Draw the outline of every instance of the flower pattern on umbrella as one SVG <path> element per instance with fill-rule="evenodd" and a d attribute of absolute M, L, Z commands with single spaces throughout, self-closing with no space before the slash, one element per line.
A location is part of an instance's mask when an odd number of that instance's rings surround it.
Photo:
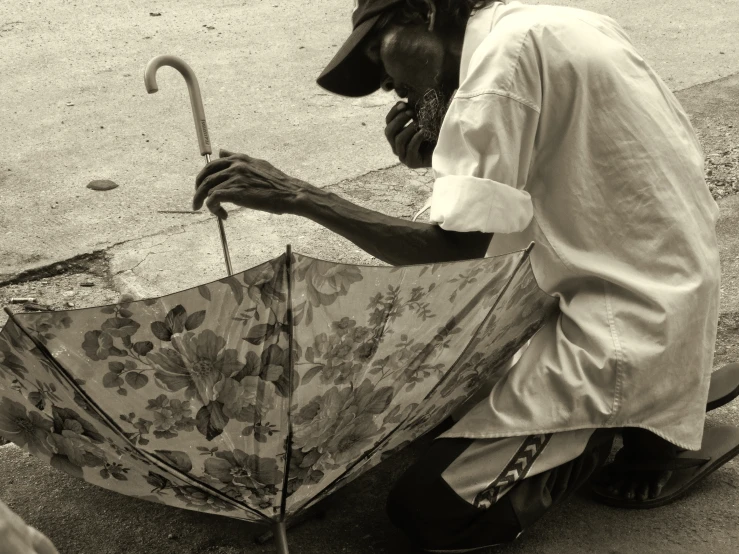
<path fill-rule="evenodd" d="M 228 452 L 216 452 L 214 456 L 207 459 L 204 465 L 205 473 L 226 485 L 231 485 L 239 490 L 245 500 L 255 503 L 261 508 L 270 507 L 271 501 L 266 497 L 275 496 L 278 492 L 277 485 L 282 483 L 284 473 L 278 468 L 277 460 L 270 458 L 262 458 L 254 454 L 248 454 L 238 449 Z"/>
<path fill-rule="evenodd" d="M 149 472 L 145 481 L 153 488 L 151 492 L 161 495 L 165 494 L 165 490 L 172 490 L 178 500 L 180 500 L 186 507 L 200 511 L 216 513 L 235 511 L 235 507 L 218 497 L 208 493 L 200 488 L 190 485 L 177 485 L 165 477 L 155 472 Z"/>
<path fill-rule="evenodd" d="M 306 301 L 295 307 L 295 317 L 298 322 L 305 316 L 307 325 L 312 324 L 314 308 L 324 307 L 333 304 L 338 297 L 346 295 L 350 287 L 355 283 L 362 281 L 363 277 L 360 267 L 323 261 L 301 256 L 294 256 L 295 263 L 294 268 L 294 278 L 297 283 L 301 283 L 305 288 Z"/>
<path fill-rule="evenodd" d="M 176 437 L 179 431 L 192 431 L 195 425 L 195 421 L 192 417 L 193 413 L 189 400 L 171 399 L 163 394 L 154 399 L 149 399 L 147 409 L 153 412 L 153 420 L 154 436 L 158 438 L 172 438 Z"/>
<path fill-rule="evenodd" d="M 26 376 L 27 372 L 22 360 L 16 355 L 12 351 L 5 341 L 0 341 L 0 374 L 7 378 L 13 376 L 16 378 L 22 378 Z"/>
<path fill-rule="evenodd" d="M 240 274 L 158 299 L 124 301 L 110 306 L 50 314 L 24 314 L 18 318 L 44 348 L 34 345 L 12 321 L 0 334 L 0 434 L 60 469 L 110 489 L 172 505 L 255 521 L 276 516 L 284 499 L 289 514 L 348 481 L 438 424 L 539 327 L 553 301 L 538 289 L 530 271 L 518 271 L 523 257 L 521 252 L 498 258 L 398 268 L 350 266 L 292 255 L 292 321 L 289 310 L 287 256 L 282 256 Z"/>
<path fill-rule="evenodd" d="M 47 439 L 52 430 L 53 424 L 51 420 L 37 411 L 27 411 L 25 406 L 4 396 L 0 401 L 0 435 L 20 446 L 27 448 L 30 453 L 36 455 L 50 455 L 50 446 Z"/>
<path fill-rule="evenodd" d="M 171 335 L 172 348 L 163 348 L 157 352 L 148 354 L 148 359 L 156 368 L 154 376 L 163 387 L 173 392 L 185 389 L 185 397 L 189 399 L 197 398 L 204 405 L 216 399 L 215 386 L 241 369 L 244 363 L 239 363 L 236 349 L 226 349 L 226 340 L 211 330 L 207 329 L 199 333 L 189 332 Z"/>
<path fill-rule="evenodd" d="M 54 452 L 51 461 L 52 466 L 78 477 L 82 477 L 81 467 L 99 467 L 106 465 L 106 458 L 104 450 L 98 446 L 104 443 L 104 438 L 98 433 L 93 425 L 77 414 L 74 410 L 53 406 L 53 431 L 47 439 Z"/>
<path fill-rule="evenodd" d="M 334 468 L 343 463 L 360 449 L 369 447 L 380 430 L 373 420 L 375 415 L 383 413 L 393 397 L 393 389 L 389 386 L 378 390 L 367 378 L 357 390 L 333 387 L 321 396 L 317 396 L 304 407 L 294 416 L 295 430 L 293 437 L 293 446 L 300 449 L 305 453 L 315 450 L 321 454 L 313 463 Z"/>

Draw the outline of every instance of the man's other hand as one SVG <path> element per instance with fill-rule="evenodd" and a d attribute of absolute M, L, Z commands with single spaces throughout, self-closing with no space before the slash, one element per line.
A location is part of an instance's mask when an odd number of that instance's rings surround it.
<path fill-rule="evenodd" d="M 266 161 L 253 158 L 245 154 L 238 154 L 220 149 L 220 158 L 212 161 L 204 167 L 196 177 L 196 190 L 193 200 L 193 209 L 197 211 L 205 204 L 212 213 L 223 219 L 227 219 L 227 213 L 221 204 L 228 202 L 244 207 L 276 214 L 290 213 L 300 191 L 309 185 L 288 176 Z"/>
<path fill-rule="evenodd" d="M 33 527 L 28 525 L 4 503 L 0 500 L 0 551 L 4 554 L 58 554 L 57 550 L 48 538 Z"/>
<path fill-rule="evenodd" d="M 423 133 L 419 130 L 418 123 L 413 119 L 414 113 L 407 103 L 400 101 L 389 112 L 386 117 L 385 135 L 392 148 L 393 153 L 399 157 L 401 163 L 412 169 L 431 167 L 431 162 L 433 150 L 425 139 Z"/>

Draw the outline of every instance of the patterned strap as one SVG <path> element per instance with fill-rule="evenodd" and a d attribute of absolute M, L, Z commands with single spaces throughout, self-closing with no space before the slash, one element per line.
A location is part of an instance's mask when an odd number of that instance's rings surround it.
<path fill-rule="evenodd" d="M 504 469 L 492 483 L 475 497 L 474 505 L 479 508 L 486 509 L 499 500 L 519 481 L 525 478 L 534 463 L 551 439 L 552 434 L 541 434 L 527 437 Z"/>

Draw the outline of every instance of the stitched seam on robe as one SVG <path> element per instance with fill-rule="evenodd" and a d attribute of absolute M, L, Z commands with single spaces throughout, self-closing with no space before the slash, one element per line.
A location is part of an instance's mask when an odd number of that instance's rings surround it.
<path fill-rule="evenodd" d="M 603 281 L 604 291 L 604 297 L 609 327 L 611 332 L 616 360 L 616 383 L 614 389 L 614 394 L 611 415 L 607 421 L 608 424 L 612 423 L 618 414 L 621 405 L 623 353 L 621 347 L 610 300 L 609 287 L 609 282 Z"/>

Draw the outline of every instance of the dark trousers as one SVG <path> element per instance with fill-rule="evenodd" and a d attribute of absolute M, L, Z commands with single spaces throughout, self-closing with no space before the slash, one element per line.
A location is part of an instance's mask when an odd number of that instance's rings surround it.
<path fill-rule="evenodd" d="M 391 521 L 405 533 L 417 547 L 430 552 L 463 552 L 513 541 L 520 533 L 544 515 L 550 508 L 566 499 L 589 479 L 606 461 L 610 453 L 615 431 L 601 428 L 593 434 L 584 452 L 576 458 L 560 466 L 520 481 L 503 497 L 486 509 L 478 508 L 460 498 L 442 477 L 442 472 L 474 441 L 470 439 L 437 438 L 420 461 L 409 468 L 399 479 L 389 495 L 387 509 Z"/>

